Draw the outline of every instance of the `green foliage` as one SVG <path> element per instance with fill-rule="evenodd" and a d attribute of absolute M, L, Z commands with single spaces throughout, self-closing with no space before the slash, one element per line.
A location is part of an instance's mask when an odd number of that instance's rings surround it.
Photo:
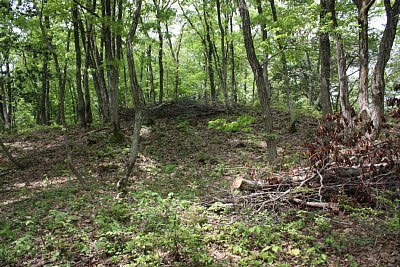
<path fill-rule="evenodd" d="M 252 116 L 245 114 L 237 118 L 237 120 L 232 122 L 228 123 L 226 119 L 224 118 L 216 119 L 218 120 L 209 121 L 208 125 L 208 129 L 215 129 L 224 132 L 235 132 L 242 131 L 247 132 L 251 130 L 251 128 L 247 127 L 256 122 L 256 118 Z"/>

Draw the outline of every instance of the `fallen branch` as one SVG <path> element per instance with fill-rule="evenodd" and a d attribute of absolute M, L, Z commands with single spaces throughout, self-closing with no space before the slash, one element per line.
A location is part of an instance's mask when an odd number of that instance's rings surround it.
<path fill-rule="evenodd" d="M 339 210 L 338 205 L 334 203 L 316 202 L 305 201 L 301 199 L 297 198 L 293 198 L 292 201 L 298 204 L 306 205 L 306 206 L 325 209 Z"/>
<path fill-rule="evenodd" d="M 86 184 L 85 179 L 81 173 L 79 171 L 74 165 L 73 162 L 72 151 L 70 147 L 69 136 L 67 130 L 68 129 L 64 129 L 64 142 L 66 153 L 67 158 L 66 159 L 68 167 L 71 169 L 72 173 L 76 176 L 80 183 L 84 185 Z"/>
<path fill-rule="evenodd" d="M 6 155 L 9 160 L 19 169 L 22 169 L 23 167 L 23 165 L 18 162 L 19 161 L 15 159 L 4 144 L 2 140 L 0 138 L 0 146 Z"/>

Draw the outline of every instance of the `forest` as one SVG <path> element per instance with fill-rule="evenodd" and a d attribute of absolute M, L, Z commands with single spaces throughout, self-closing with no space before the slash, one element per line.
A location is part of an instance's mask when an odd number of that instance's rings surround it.
<path fill-rule="evenodd" d="M 398 29 L 400 14 L 400 0 L 129 0 L 0 0 L 0 266 L 400 266 L 400 124 L 400 36 Z"/>

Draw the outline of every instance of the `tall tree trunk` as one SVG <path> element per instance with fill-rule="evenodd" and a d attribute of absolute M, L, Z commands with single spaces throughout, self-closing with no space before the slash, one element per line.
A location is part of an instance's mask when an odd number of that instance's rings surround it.
<path fill-rule="evenodd" d="M 154 82 L 154 77 L 152 65 L 152 51 L 151 46 L 150 44 L 147 51 L 148 63 L 149 72 L 150 86 L 150 98 L 152 102 L 153 105 L 157 104 L 156 103 L 155 89 Z"/>
<path fill-rule="evenodd" d="M 231 67 L 231 102 L 233 106 L 236 106 L 238 102 L 237 91 L 237 86 L 235 70 L 235 54 L 233 37 L 231 41 L 229 44 L 230 53 Z M 233 10 L 232 13 L 229 19 L 230 27 L 230 34 L 233 35 Z"/>
<path fill-rule="evenodd" d="M 110 118 L 109 103 L 107 85 L 106 86 L 104 66 L 102 54 L 97 47 L 96 34 L 94 33 L 90 35 L 90 60 L 92 71 L 92 77 L 98 100 L 99 106 L 99 110 L 102 118 L 104 122 L 109 122 Z M 95 14 L 97 4 L 97 0 L 93 0 L 91 6 L 89 2 L 92 1 L 91 0 L 87 0 L 87 6 L 88 10 L 91 14 Z M 105 21 L 103 18 L 102 23 L 102 36 L 104 33 Z M 102 14 L 102 18 L 106 17 L 104 8 L 101 9 Z M 103 44 L 102 37 L 100 44 L 102 49 Z M 92 27 L 92 24 L 88 20 L 88 24 Z"/>
<path fill-rule="evenodd" d="M 95 35 L 91 35 L 91 56 L 94 70 L 92 72 L 92 76 L 98 99 L 99 103 L 100 112 L 104 122 L 110 122 L 110 116 L 108 100 L 108 94 L 107 87 L 105 79 L 105 73 L 103 65 L 103 62 L 96 44 L 96 40 Z"/>
<path fill-rule="evenodd" d="M 105 18 L 106 22 L 104 28 L 104 36 L 105 48 L 106 64 L 108 81 L 109 95 L 109 105 L 111 122 L 113 126 L 113 134 L 115 138 L 119 139 L 120 131 L 120 127 L 118 113 L 119 108 L 118 97 L 118 62 L 116 62 L 116 55 L 113 35 L 111 29 L 111 24 L 114 20 L 113 19 L 113 10 L 111 6 L 111 0 L 102 0 L 103 4 L 103 8 L 105 11 Z"/>
<path fill-rule="evenodd" d="M 45 2 L 42 1 L 42 8 L 37 10 L 39 17 L 39 24 L 41 31 L 42 37 L 46 45 L 47 50 L 50 51 L 53 57 L 55 67 L 57 76 L 60 95 L 60 96 L 64 96 L 65 90 L 65 83 L 64 83 L 58 59 L 58 57 L 57 53 L 50 40 L 46 30 L 48 30 L 50 26 L 50 24 L 48 16 L 45 16 L 45 20 L 46 28 L 43 22 L 43 16 L 42 12 L 43 8 Z M 59 115 L 59 123 L 63 124 L 65 122 L 64 107 L 64 99 L 59 99 L 59 105 L 58 109 Z M 49 102 L 47 105 L 49 106 Z M 48 117 L 48 115 L 45 116 Z"/>
<path fill-rule="evenodd" d="M 268 155 L 267 160 L 270 164 L 274 164 L 277 155 L 276 148 L 276 139 L 274 135 L 273 128 L 272 115 L 269 101 L 262 67 L 257 58 L 255 52 L 253 40 L 251 32 L 250 19 L 249 12 L 245 2 L 245 0 L 238 0 L 238 5 L 242 22 L 242 29 L 244 37 L 245 47 L 248 60 L 254 74 L 263 115 L 264 125 L 267 137 L 266 136 Z"/>
<path fill-rule="evenodd" d="M 221 11 L 221 5 L 220 0 L 216 0 L 217 12 L 217 16 L 220 33 L 221 51 L 221 82 L 222 92 L 223 92 L 225 108 L 228 109 L 230 108 L 229 104 L 229 100 L 227 86 L 227 56 L 225 40 L 226 31 L 224 26 L 222 22 Z"/>
<path fill-rule="evenodd" d="M 142 121 L 142 112 L 143 104 L 142 102 L 143 96 L 141 96 L 142 92 L 138 83 L 133 55 L 132 43 L 137 27 L 139 20 L 142 2 L 141 0 L 136 0 L 136 8 L 128 35 L 126 39 L 127 58 L 128 64 L 129 73 L 130 81 L 130 85 L 134 94 L 133 96 L 135 108 L 135 123 L 132 137 L 131 150 L 130 156 L 126 167 L 126 171 L 125 176 L 121 177 L 117 184 L 118 190 L 122 194 L 126 193 L 126 189 L 130 175 L 131 175 L 136 162 L 139 147 L 139 143 L 140 133 Z"/>
<path fill-rule="evenodd" d="M 396 0 L 392 6 L 389 0 L 384 0 L 387 22 L 382 36 L 380 42 L 377 62 L 376 62 L 372 78 L 372 103 L 371 118 L 373 122 L 374 128 L 373 133 L 374 137 L 378 137 L 380 132 L 384 115 L 384 104 L 385 86 L 385 82 L 384 75 L 386 66 L 389 59 L 393 44 L 396 34 L 397 27 L 399 19 L 400 7 L 400 0 Z"/>
<path fill-rule="evenodd" d="M 331 88 L 330 79 L 330 68 L 331 64 L 330 63 L 331 51 L 329 35 L 328 31 L 323 31 L 320 35 L 320 81 L 321 85 L 320 100 L 322 109 L 322 113 L 324 118 L 329 114 L 332 114 L 332 107 L 330 95 L 330 86 Z M 320 27 L 323 28 L 327 15 L 328 11 L 327 6 L 327 0 L 321 0 Z"/>
<path fill-rule="evenodd" d="M 307 81 L 307 82 L 309 88 L 308 93 L 308 103 L 309 107 L 312 107 L 313 105 L 314 96 L 314 92 L 316 92 L 316 83 L 315 83 L 318 79 L 317 75 L 316 77 L 316 73 L 313 69 L 310 56 L 308 51 L 306 51 L 307 65 L 307 71 L 304 72 L 304 75 Z"/>
<path fill-rule="evenodd" d="M 278 39 L 278 46 L 281 51 L 281 59 L 283 70 L 284 83 L 285 87 L 287 104 L 288 104 L 290 115 L 289 132 L 292 133 L 296 132 L 295 118 L 295 114 L 294 107 L 291 95 L 289 73 L 287 63 L 285 50 L 280 39 Z M 274 22 L 278 24 L 278 19 L 274 0 L 269 0 L 270 2 L 273 18 Z M 279 31 L 276 33 L 279 35 Z"/>
<path fill-rule="evenodd" d="M 328 0 L 327 3 L 328 11 L 331 15 L 332 24 L 333 28 L 333 35 L 335 43 L 336 49 L 336 54 L 337 64 L 339 79 L 339 90 L 341 110 L 343 116 L 346 120 L 346 124 L 351 127 L 353 126 L 350 103 L 349 98 L 348 85 L 348 81 L 346 71 L 347 67 L 343 41 L 341 35 L 336 30 L 338 26 L 336 15 L 335 4 L 335 0 Z"/>
<path fill-rule="evenodd" d="M 58 107 L 58 113 L 56 121 L 60 124 L 64 124 L 65 122 L 65 90 L 68 74 L 68 59 L 66 58 L 64 63 L 63 72 L 63 76 L 62 81 L 63 79 L 63 84 L 61 88 L 60 93 L 59 100 L 60 98 L 60 103 Z M 66 50 L 65 53 L 68 54 L 70 49 L 70 42 L 71 30 L 69 30 L 67 34 L 66 46 Z"/>
<path fill-rule="evenodd" d="M 91 108 L 90 92 L 89 81 L 89 70 L 92 64 L 91 65 L 90 40 L 90 36 L 93 29 L 92 24 L 86 21 L 86 32 L 85 30 L 84 23 L 79 19 L 79 24 L 82 40 L 83 45 L 85 53 L 85 60 L 83 76 L 84 99 L 85 105 L 85 118 L 88 125 L 92 124 L 93 118 Z M 86 6 L 90 6 L 90 0 L 86 0 Z"/>
<path fill-rule="evenodd" d="M 163 55 L 163 39 L 164 41 L 163 35 L 161 29 L 161 16 L 160 12 L 161 12 L 159 4 L 156 0 L 152 0 L 156 8 L 156 12 L 157 26 L 156 25 L 159 41 L 158 59 L 159 75 L 159 103 L 163 103 L 164 91 L 164 76 Z"/>
<path fill-rule="evenodd" d="M 206 2 L 203 0 L 203 7 L 204 5 L 203 12 L 203 16 L 205 23 L 205 34 L 206 38 L 204 39 L 208 42 L 206 43 L 207 49 L 207 64 L 209 80 L 211 93 L 211 99 L 213 103 L 217 103 L 217 94 L 215 86 L 215 79 L 213 65 L 213 52 L 214 54 L 213 47 L 213 43 L 211 38 L 210 27 L 208 21 L 208 16 L 206 10 Z"/>
<path fill-rule="evenodd" d="M 359 39 L 359 61 L 360 65 L 359 80 L 359 88 L 358 101 L 360 106 L 359 117 L 363 119 L 367 119 L 370 115 L 368 100 L 369 71 L 368 38 L 368 14 L 370 7 L 374 4 L 375 0 L 352 0 L 357 7 L 358 13 Z"/>
<path fill-rule="evenodd" d="M 263 69 L 263 73 L 265 81 L 265 83 L 267 87 L 267 94 L 269 99 L 271 98 L 271 94 L 272 94 L 269 80 L 268 67 L 268 57 L 269 57 L 268 53 L 266 49 L 263 49 L 263 61 L 265 61 L 262 65 Z M 262 20 L 259 25 L 260 25 L 262 36 L 262 41 L 265 42 L 267 41 L 268 35 L 266 28 L 266 23 Z M 261 0 L 256 0 L 258 13 L 263 19 L 264 15 Z"/>
<path fill-rule="evenodd" d="M 72 11 L 73 21 L 74 42 L 75 46 L 76 69 L 75 75 L 76 83 L 77 97 L 77 101 L 78 123 L 83 127 L 87 127 L 85 112 L 85 104 L 84 97 L 82 89 L 82 73 L 81 69 L 82 65 L 81 48 L 80 46 L 78 16 L 78 5 L 75 3 Z"/>
<path fill-rule="evenodd" d="M 174 80 L 174 101 L 176 101 L 178 97 L 179 76 L 179 71 L 180 63 L 179 56 L 181 47 L 182 39 L 183 34 L 186 23 L 182 24 L 181 31 L 178 38 L 177 43 L 176 52 L 172 44 L 171 36 L 169 32 L 168 24 L 166 22 L 166 31 L 168 40 L 168 44 L 170 49 L 171 55 L 174 60 L 175 65 Z"/>

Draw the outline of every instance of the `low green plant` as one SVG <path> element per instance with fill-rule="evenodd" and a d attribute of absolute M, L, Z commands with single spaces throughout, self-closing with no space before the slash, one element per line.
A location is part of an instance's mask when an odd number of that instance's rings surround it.
<path fill-rule="evenodd" d="M 228 122 L 225 118 L 222 118 L 211 121 L 208 122 L 208 129 L 215 129 L 224 132 L 235 132 L 242 131 L 247 132 L 251 130 L 251 128 L 247 127 L 256 122 L 256 118 L 252 116 L 245 114 L 237 118 L 237 120 L 232 122 Z"/>

